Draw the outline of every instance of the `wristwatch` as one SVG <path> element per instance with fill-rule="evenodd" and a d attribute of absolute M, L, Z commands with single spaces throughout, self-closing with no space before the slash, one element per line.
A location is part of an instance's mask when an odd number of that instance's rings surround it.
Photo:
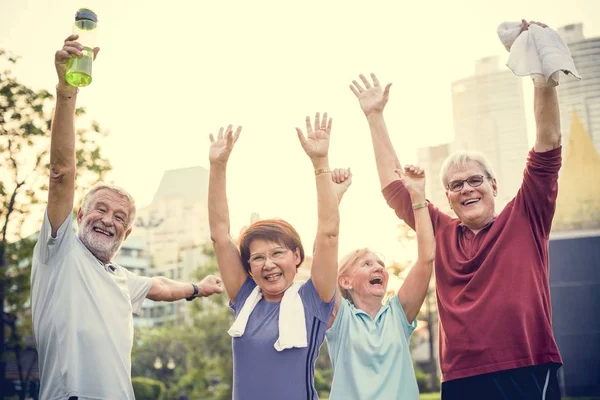
<path fill-rule="evenodd" d="M 190 297 L 186 298 L 187 301 L 191 301 L 198 297 L 199 297 L 199 289 L 197 285 L 193 283 L 190 284 L 194 287 L 194 292 Z"/>

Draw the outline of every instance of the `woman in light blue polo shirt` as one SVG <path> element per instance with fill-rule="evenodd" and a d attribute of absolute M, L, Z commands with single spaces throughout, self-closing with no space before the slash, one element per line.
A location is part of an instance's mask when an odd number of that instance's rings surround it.
<path fill-rule="evenodd" d="M 418 258 L 400 289 L 386 304 L 382 304 L 386 292 L 389 276 L 381 259 L 367 248 L 354 251 L 342 259 L 339 266 L 338 285 L 334 310 L 326 335 L 329 352 L 333 367 L 333 378 L 330 400 L 391 400 L 395 399 L 410 400 L 419 400 L 419 393 L 409 349 L 409 338 L 416 325 L 415 319 L 424 301 L 431 276 L 435 250 L 435 240 L 425 195 L 425 177 L 422 168 L 408 165 L 404 171 L 396 171 L 411 195 L 416 223 L 416 232 L 418 244 Z M 344 180 L 344 175 L 332 177 L 337 184 Z"/>

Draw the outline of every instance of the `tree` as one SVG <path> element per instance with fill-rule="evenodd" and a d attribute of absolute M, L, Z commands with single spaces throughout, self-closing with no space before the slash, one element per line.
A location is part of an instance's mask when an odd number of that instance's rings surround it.
<path fill-rule="evenodd" d="M 435 338 L 434 331 L 434 327 L 437 322 L 437 305 L 435 295 L 435 279 L 432 279 L 424 301 L 424 311 L 422 307 L 418 317 L 427 322 L 429 352 L 430 356 L 426 373 L 431 377 L 431 382 L 429 386 L 435 391 L 439 390 L 439 384 L 437 360 L 434 349 L 434 342 Z M 405 250 L 412 250 L 406 252 L 406 254 L 416 254 L 416 233 L 402 219 L 398 225 L 399 231 L 399 235 L 398 240 Z M 390 271 L 400 277 L 406 271 L 409 266 L 414 264 L 414 259 L 409 255 L 402 262 L 394 264 Z M 424 379 L 423 372 L 418 376 L 422 380 Z"/>
<path fill-rule="evenodd" d="M 184 392 L 188 399 L 226 400 L 232 398 L 233 367 L 231 343 L 231 338 L 226 333 L 233 322 L 233 314 L 227 303 L 227 299 L 225 295 L 197 299 L 186 305 L 191 308 L 192 325 L 182 326 L 168 326 L 159 328 L 139 329 L 136 333 L 136 344 L 133 350 L 132 376 L 143 376 L 159 380 L 166 383 L 167 389 L 166 399 L 178 399 Z M 218 274 L 216 259 L 212 245 L 208 244 L 200 249 L 206 257 L 206 261 L 196 269 L 195 276 L 200 279 L 209 274 Z M 175 366 L 172 370 L 154 367 L 157 357 L 164 363 L 171 358 Z"/>
<path fill-rule="evenodd" d="M 11 68 L 17 63 L 17 58 L 0 48 L 0 64 L 5 70 L 0 74 L 0 310 L 0 389 L 4 394 L 10 388 L 4 379 L 7 354 L 12 353 L 20 369 L 19 349 L 23 348 L 23 338 L 31 333 L 29 294 L 31 258 L 36 236 L 23 237 L 23 225 L 36 212 L 40 218 L 48 194 L 50 130 L 54 96 L 46 90 L 34 90 L 21 83 L 12 75 Z M 98 123 L 85 119 L 85 109 L 79 107 L 76 111 L 77 131 L 77 145 L 76 158 L 78 175 L 76 199 L 93 184 L 103 179 L 111 168 L 109 162 L 101 156 L 98 140 L 105 135 Z M 22 382 L 26 379 L 26 370 L 19 375 Z"/>
<path fill-rule="evenodd" d="M 166 389 L 164 384 L 162 382 L 150 379 L 148 378 L 138 377 L 132 379 L 132 384 L 134 391 L 136 400 L 162 400 Z"/>

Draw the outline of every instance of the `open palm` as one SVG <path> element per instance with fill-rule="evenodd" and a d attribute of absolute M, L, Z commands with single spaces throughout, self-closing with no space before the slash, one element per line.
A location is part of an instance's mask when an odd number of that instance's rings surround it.
<path fill-rule="evenodd" d="M 389 99 L 389 94 L 391 83 L 387 85 L 384 90 L 382 88 L 376 76 L 372 72 L 371 77 L 373 81 L 373 86 L 364 75 L 358 75 L 363 83 L 364 87 L 354 79 L 353 84 L 349 87 L 359 100 L 359 103 L 366 116 L 374 112 L 383 112 L 384 109 Z"/>
<path fill-rule="evenodd" d="M 327 113 L 324 113 L 322 122 L 318 112 L 315 117 L 314 130 L 309 116 L 306 117 L 306 121 L 307 137 L 305 137 L 300 129 L 296 128 L 300 142 L 305 152 L 312 160 L 327 157 L 328 153 L 332 123 L 332 119 L 327 119 Z"/>
<path fill-rule="evenodd" d="M 209 149 L 209 159 L 210 163 L 215 163 L 226 164 L 228 160 L 234 145 L 240 135 L 242 127 L 239 125 L 234 134 L 232 130 L 232 125 L 229 125 L 225 131 L 224 128 L 220 128 L 216 139 L 211 133 L 210 136 L 211 145 Z"/>

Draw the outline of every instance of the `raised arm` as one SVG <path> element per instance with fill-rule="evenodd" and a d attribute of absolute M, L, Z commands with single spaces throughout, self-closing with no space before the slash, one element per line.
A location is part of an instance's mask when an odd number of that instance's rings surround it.
<path fill-rule="evenodd" d="M 332 180 L 334 183 L 334 188 L 338 201 L 340 205 L 345 193 L 352 183 L 352 173 L 350 169 L 337 168 L 332 171 Z M 341 293 L 337 290 L 335 294 L 335 299 L 334 308 L 328 324 L 329 329 L 333 324 L 337 315 L 339 309 L 341 298 Z"/>
<path fill-rule="evenodd" d="M 68 61 L 75 56 L 81 56 L 83 47 L 76 41 L 78 35 L 71 35 L 65 40 L 62 48 L 55 53 L 55 65 L 58 77 L 57 97 L 51 128 L 50 173 L 47 213 L 52 229 L 52 237 L 56 237 L 58 229 L 73 209 L 76 172 L 75 157 L 75 129 L 74 125 L 77 93 L 77 88 L 70 86 L 66 81 L 65 77 Z M 94 51 L 94 60 L 99 50 L 97 47 Z"/>
<path fill-rule="evenodd" d="M 210 165 L 208 199 L 209 223 L 211 238 L 215 251 L 217 261 L 225 289 L 230 299 L 234 300 L 239 290 L 247 278 L 247 274 L 242 264 L 239 251 L 230 233 L 230 223 L 228 205 L 226 193 L 226 169 L 228 160 L 234 145 L 241 132 L 241 127 L 237 128 L 234 135 L 230 124 L 225 131 L 221 127 L 216 139 L 210 134 L 211 146 L 209 152 Z"/>
<path fill-rule="evenodd" d="M 536 141 L 534 147 L 534 152 L 546 152 L 558 148 L 561 144 L 560 112 L 558 102 L 556 87 L 542 88 L 535 87 L 534 90 L 534 113 L 536 125 Z M 529 26 L 534 24 L 546 29 L 547 25 L 541 22 L 522 20 L 521 32 L 528 30 Z"/>
<path fill-rule="evenodd" d="M 213 294 L 218 294 L 222 293 L 221 280 L 217 277 L 208 274 L 202 281 L 197 284 L 198 291 L 196 294 L 194 284 L 174 281 L 165 277 L 152 277 L 152 285 L 146 297 L 154 301 L 162 301 L 171 302 L 189 298 L 193 296 L 200 297 L 207 297 Z"/>
<path fill-rule="evenodd" d="M 314 131 L 309 117 L 306 117 L 307 138 L 305 138 L 301 130 L 297 128 L 298 137 L 304 150 L 311 160 L 314 170 L 317 189 L 318 215 L 317 232 L 314 245 L 313 260 L 313 266 L 311 270 L 311 277 L 321 300 L 327 302 L 331 301 L 336 291 L 339 225 L 340 221 L 339 214 L 338 201 L 329 169 L 328 157 L 329 141 L 332 123 L 325 112 L 322 122 L 318 112 L 315 117 Z"/>
<path fill-rule="evenodd" d="M 536 141 L 534 147 L 535 152 L 544 152 L 558 148 L 561 144 L 561 138 L 560 115 L 556 88 L 534 88 L 534 111 L 536 126 Z"/>
<path fill-rule="evenodd" d="M 399 299 L 409 323 L 415 319 L 425 299 L 431 277 L 435 255 L 435 240 L 433 228 L 425 193 L 425 175 L 422 168 L 411 165 L 407 165 L 404 170 L 396 170 L 399 176 L 410 195 L 413 209 L 418 249 L 418 257 L 416 262 L 412 267 L 398 293 Z"/>
<path fill-rule="evenodd" d="M 360 78 L 364 85 L 364 89 L 361 84 L 354 80 L 350 88 L 358 99 L 361 107 L 367 119 L 370 129 L 380 183 L 382 189 L 386 187 L 393 181 L 398 179 L 394 170 L 401 167 L 400 163 L 391 142 L 383 116 L 383 111 L 388 101 L 391 84 L 387 84 L 383 91 L 375 74 L 370 74 L 374 84 L 372 85 L 365 76 L 361 74 Z"/>

